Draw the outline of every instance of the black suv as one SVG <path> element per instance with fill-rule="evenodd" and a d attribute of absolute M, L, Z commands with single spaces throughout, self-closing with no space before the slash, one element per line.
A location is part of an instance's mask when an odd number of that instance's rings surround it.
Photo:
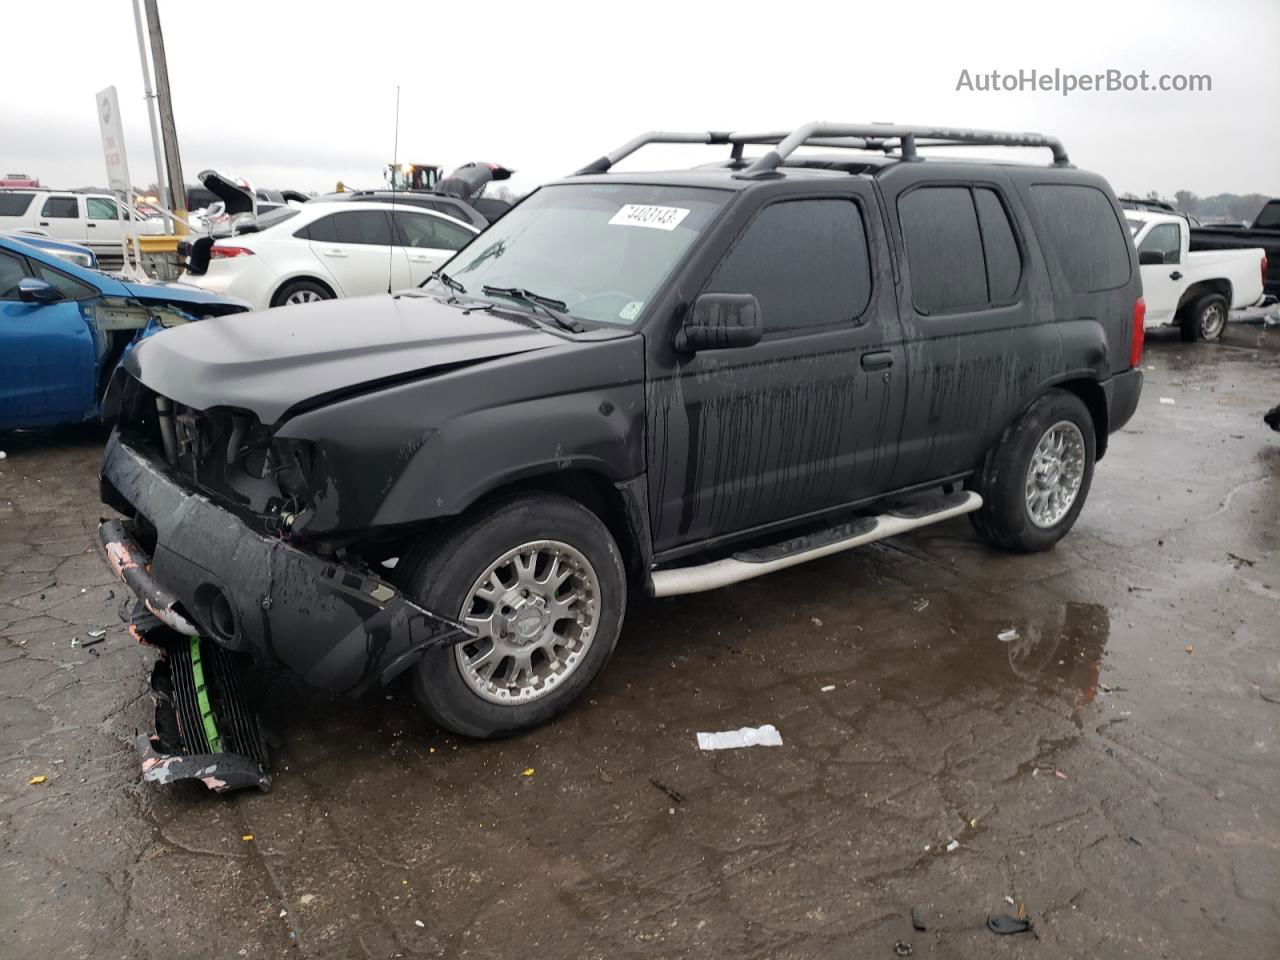
<path fill-rule="evenodd" d="M 102 526 L 110 562 L 141 598 L 137 632 L 181 645 L 198 633 L 215 647 L 274 659 L 321 686 L 357 693 L 407 672 L 423 708 L 445 728 L 476 737 L 507 733 L 544 721 L 578 697 L 607 661 L 621 632 L 629 589 L 665 596 L 719 587 L 964 513 L 991 543 L 1015 551 L 1046 550 L 1069 531 L 1084 505 L 1096 461 L 1139 402 L 1143 307 L 1136 258 L 1117 199 L 1103 178 L 1071 168 L 1059 141 L 1035 135 L 916 127 L 813 124 L 785 134 L 649 134 L 530 196 L 458 254 L 420 290 L 314 304 L 178 327 L 141 343 L 110 387 L 107 413 L 119 417 L 102 466 L 102 498 L 129 519 Z M 728 160 L 681 172 L 609 174 L 613 163 L 651 141 L 725 144 Z M 921 155 L 944 143 L 1049 148 L 1053 164 L 1026 166 Z"/>

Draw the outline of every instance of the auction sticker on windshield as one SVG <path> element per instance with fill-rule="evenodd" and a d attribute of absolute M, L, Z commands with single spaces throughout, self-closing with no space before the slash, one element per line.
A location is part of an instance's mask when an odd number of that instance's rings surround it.
<path fill-rule="evenodd" d="M 669 231 L 674 230 L 690 212 L 689 209 L 657 205 L 635 204 L 626 204 L 607 222 L 611 225 L 620 225 L 644 227 Z"/>

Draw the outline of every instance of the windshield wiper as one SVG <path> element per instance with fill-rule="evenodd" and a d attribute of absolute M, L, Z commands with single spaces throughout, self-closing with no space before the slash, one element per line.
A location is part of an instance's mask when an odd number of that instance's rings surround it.
<path fill-rule="evenodd" d="M 482 291 L 485 295 L 496 296 L 519 300 L 541 308 L 556 325 L 570 332 L 579 333 L 585 329 L 581 323 L 565 315 L 569 306 L 563 301 L 541 295 L 527 289 L 512 287 L 496 287 L 487 285 L 482 287 Z"/>
<path fill-rule="evenodd" d="M 441 270 L 437 270 L 430 275 L 427 281 L 423 281 L 423 286 L 432 279 L 438 280 L 443 285 L 447 288 L 453 291 L 464 294 L 467 292 L 465 286 L 452 278 Z"/>

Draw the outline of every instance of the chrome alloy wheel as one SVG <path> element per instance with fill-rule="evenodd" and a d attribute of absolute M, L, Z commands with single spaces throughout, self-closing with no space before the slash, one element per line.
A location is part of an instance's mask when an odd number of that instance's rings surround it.
<path fill-rule="evenodd" d="M 1033 453 L 1026 478 L 1025 493 L 1027 511 L 1030 518 L 1037 527 L 1048 528 L 1055 526 L 1070 511 L 1080 491 L 1086 464 L 1084 438 L 1078 426 L 1071 421 L 1063 420 L 1050 427 L 1041 438 Z"/>
<path fill-rule="evenodd" d="M 1226 307 L 1220 302 L 1215 301 L 1202 312 L 1200 319 L 1201 336 L 1205 340 L 1214 340 L 1221 332 L 1227 321 L 1227 314 Z"/>
<path fill-rule="evenodd" d="M 321 294 L 316 291 L 307 289 L 295 291 L 285 298 L 285 303 L 292 304 L 298 304 L 321 301 L 325 299 Z"/>
<path fill-rule="evenodd" d="M 456 662 L 466 685 L 483 699 L 500 704 L 523 704 L 542 698 L 578 668 L 595 637 L 600 615 L 600 584 L 594 568 L 582 553 L 568 544 L 547 539 L 519 545 L 492 562 L 470 588 L 459 615 L 479 636 L 455 646 Z"/>

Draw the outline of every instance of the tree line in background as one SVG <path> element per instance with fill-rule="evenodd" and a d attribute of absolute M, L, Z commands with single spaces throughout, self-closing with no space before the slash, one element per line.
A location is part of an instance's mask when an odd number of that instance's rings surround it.
<path fill-rule="evenodd" d="M 1270 197 L 1254 193 L 1243 195 L 1224 193 L 1202 198 L 1190 191 L 1181 190 L 1174 194 L 1173 204 L 1179 212 L 1192 215 L 1202 220 L 1220 218 L 1234 222 L 1251 222 Z M 1157 200 L 1162 199 L 1157 192 L 1153 191 L 1147 195 L 1147 199 Z"/>

